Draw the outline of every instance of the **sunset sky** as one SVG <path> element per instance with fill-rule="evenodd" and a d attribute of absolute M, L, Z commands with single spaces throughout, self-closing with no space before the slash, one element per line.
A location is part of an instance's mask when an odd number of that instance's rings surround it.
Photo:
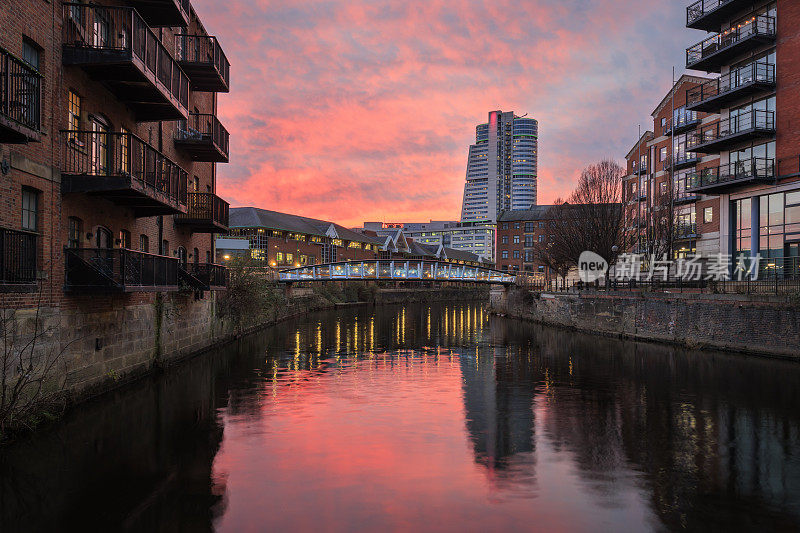
<path fill-rule="evenodd" d="M 366 220 L 399 221 L 455 220 L 459 219 L 468 145 L 474 141 L 474 125 L 486 121 L 489 110 L 512 110 L 539 119 L 539 204 L 545 204 L 569 192 L 581 168 L 602 157 L 622 158 L 636 140 L 637 124 L 650 125 L 649 114 L 670 86 L 672 64 L 680 69 L 686 47 L 703 38 L 703 33 L 685 29 L 685 2 L 645 0 L 411 1 L 342 0 L 320 1 L 255 0 L 194 0 L 193 5 L 210 32 L 218 36 L 231 64 L 231 93 L 219 95 L 219 115 L 231 134 L 231 163 L 218 166 L 218 193 L 234 206 L 254 206 L 357 225 Z"/>

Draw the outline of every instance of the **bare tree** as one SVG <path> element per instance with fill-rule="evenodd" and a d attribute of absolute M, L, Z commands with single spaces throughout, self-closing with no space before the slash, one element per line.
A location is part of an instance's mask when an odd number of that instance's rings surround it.
<path fill-rule="evenodd" d="M 668 186 L 662 191 L 653 189 L 652 199 L 643 234 L 643 252 L 647 256 L 655 256 L 658 260 L 665 256 L 671 257 L 673 252 L 675 238 L 678 230 L 674 207 L 674 189 L 669 180 L 665 182 Z"/>
<path fill-rule="evenodd" d="M 535 251 L 541 263 L 553 272 L 565 282 L 567 276 L 571 268 L 577 264 L 577 257 L 574 253 L 573 241 L 571 233 L 572 227 L 568 222 L 566 211 L 569 207 L 560 197 L 547 212 L 549 234 L 545 241 L 536 244 Z"/>
<path fill-rule="evenodd" d="M 54 338 L 60 333 L 56 326 L 44 327 L 40 293 L 35 310 L 20 310 L 8 308 L 5 299 L 0 300 L 0 441 L 12 431 L 26 428 L 31 429 L 44 418 L 58 415 L 64 407 L 66 375 L 65 352 L 76 339 L 64 344 Z"/>

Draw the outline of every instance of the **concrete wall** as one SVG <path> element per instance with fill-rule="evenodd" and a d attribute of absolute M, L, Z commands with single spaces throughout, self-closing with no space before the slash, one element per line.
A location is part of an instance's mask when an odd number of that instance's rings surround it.
<path fill-rule="evenodd" d="M 496 312 L 541 323 L 607 335 L 678 344 L 695 348 L 715 348 L 774 356 L 800 359 L 800 308 L 785 298 L 738 295 L 637 293 L 598 293 L 562 294 L 534 293 L 513 288 L 507 293 L 492 291 L 492 308 Z"/>

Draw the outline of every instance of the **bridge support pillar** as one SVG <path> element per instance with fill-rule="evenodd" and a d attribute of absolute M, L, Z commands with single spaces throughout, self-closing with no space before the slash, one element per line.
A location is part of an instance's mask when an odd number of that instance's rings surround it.
<path fill-rule="evenodd" d="M 493 309 L 501 312 L 507 310 L 508 297 L 510 286 L 499 284 L 492 284 L 490 288 L 490 307 Z"/>

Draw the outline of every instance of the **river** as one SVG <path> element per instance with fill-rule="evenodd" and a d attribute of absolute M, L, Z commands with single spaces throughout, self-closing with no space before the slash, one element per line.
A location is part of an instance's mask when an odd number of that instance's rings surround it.
<path fill-rule="evenodd" d="M 52 427 L 0 449 L 0 530 L 293 531 L 505 531 L 509 530 L 624 531 L 699 529 L 787 530 L 800 528 L 800 364 L 705 351 L 693 351 L 573 333 L 486 315 L 481 305 L 452 303 L 360 308 L 318 313 L 281 324 L 75 408 Z"/>

